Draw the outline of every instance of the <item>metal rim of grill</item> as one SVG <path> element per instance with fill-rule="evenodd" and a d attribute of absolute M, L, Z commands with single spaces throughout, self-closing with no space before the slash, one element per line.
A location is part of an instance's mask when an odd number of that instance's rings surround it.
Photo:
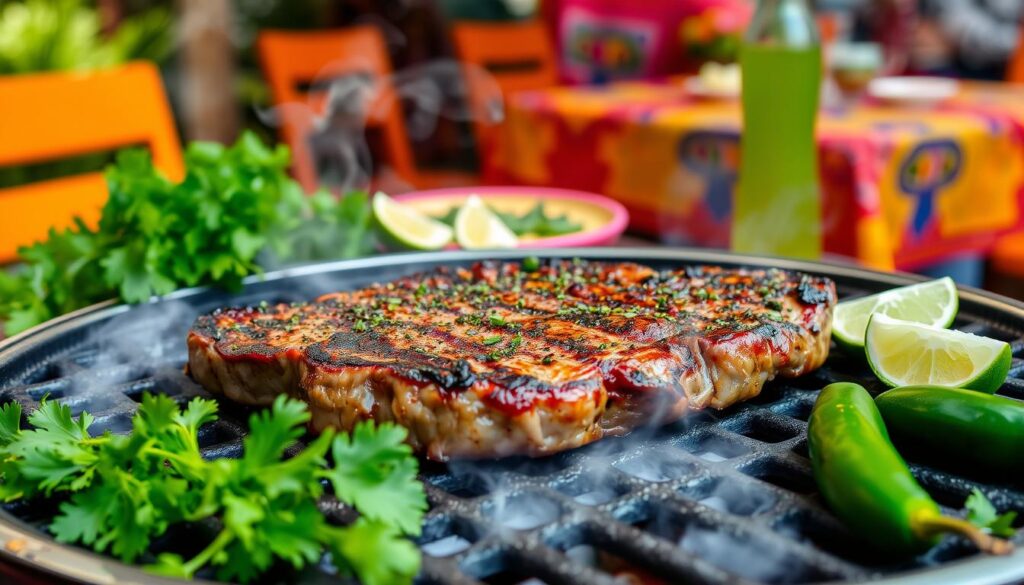
<path fill-rule="evenodd" d="M 1006 583 L 1024 579 L 1024 534 L 1017 536 L 1018 551 L 1007 557 L 985 557 L 952 536 L 916 560 L 897 563 L 872 556 L 825 508 L 816 491 L 806 455 L 805 422 L 818 390 L 831 381 L 858 381 L 874 392 L 883 389 L 864 364 L 834 351 L 823 369 L 798 379 L 772 381 L 758 398 L 722 411 L 701 411 L 667 426 L 643 430 L 542 459 L 510 458 L 486 462 L 421 465 L 430 505 L 419 544 L 429 552 L 447 539 L 464 549 L 444 557 L 425 553 L 418 584 L 516 583 L 533 577 L 549 584 L 613 584 L 615 567 L 644 571 L 667 582 L 758 583 L 745 565 L 714 551 L 741 552 L 779 564 L 766 582 L 863 581 L 920 585 L 939 582 Z M 185 351 L 184 334 L 196 313 L 227 304 L 307 300 L 318 294 L 388 280 L 441 265 L 464 265 L 480 260 L 517 260 L 529 256 L 639 262 L 660 269 L 702 264 L 782 268 L 832 277 L 843 299 L 923 280 L 917 276 L 867 271 L 853 266 L 762 258 L 703 250 L 610 248 L 487 252 L 449 252 L 394 255 L 302 266 L 247 279 L 245 289 L 236 295 L 209 289 L 186 289 L 149 304 L 133 307 L 105 303 L 69 314 L 0 343 L 0 401 L 16 400 L 31 410 L 45 394 L 98 416 L 92 431 L 126 430 L 143 391 L 165 391 L 181 403 L 194 396 L 210 396 L 182 373 Z M 93 583 L 176 583 L 82 548 L 58 544 L 42 529 L 50 514 L 33 503 L 12 503 L 0 508 L 0 560 L 69 580 Z M 970 288 L 962 290 L 956 328 L 1010 341 L 1014 364 L 1000 394 L 1024 400 L 1024 304 Z M 958 508 L 973 487 L 980 487 L 999 509 L 1024 510 L 1024 486 L 1005 484 L 909 458 L 918 481 L 949 511 Z M 147 361 L 109 355 L 104 339 L 175 307 L 187 309 L 173 322 L 174 332 L 154 331 Z M 250 409 L 222 400 L 221 420 L 207 427 L 200 441 L 207 456 L 238 455 Z M 503 506 L 532 510 L 532 520 L 499 529 Z M 350 521 L 352 512 L 329 497 L 320 506 L 331 521 Z M 291 582 L 323 583 L 330 579 L 327 573 L 306 570 Z M 721 549 L 707 549 L 705 538 L 720 541 Z M 101 371 L 89 370 L 99 360 L 111 360 Z M 723 488 L 733 495 L 714 500 Z"/>

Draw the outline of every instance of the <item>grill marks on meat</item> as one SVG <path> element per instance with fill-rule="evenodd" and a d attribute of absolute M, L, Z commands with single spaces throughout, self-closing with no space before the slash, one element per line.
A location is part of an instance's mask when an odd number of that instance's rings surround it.
<path fill-rule="evenodd" d="M 545 454 L 579 446 L 609 434 L 623 434 L 637 426 L 676 419 L 688 410 L 725 407 L 758 394 L 766 381 L 778 375 L 796 377 L 821 365 L 827 356 L 835 289 L 830 280 L 776 270 L 732 270 L 708 266 L 661 272 L 637 264 L 558 261 L 528 273 L 517 263 L 480 263 L 469 269 L 444 269 L 354 291 L 329 294 L 312 303 L 228 309 L 198 318 L 189 335 L 189 371 L 206 388 L 247 404 L 266 404 L 284 392 L 310 403 L 314 431 L 330 426 L 348 429 L 363 418 L 398 422 L 409 429 L 411 444 L 433 458 L 498 456 L 512 453 Z"/>

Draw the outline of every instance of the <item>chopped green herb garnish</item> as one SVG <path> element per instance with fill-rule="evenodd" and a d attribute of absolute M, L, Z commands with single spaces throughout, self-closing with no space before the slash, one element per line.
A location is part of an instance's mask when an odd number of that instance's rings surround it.
<path fill-rule="evenodd" d="M 496 344 L 500 342 L 502 338 L 500 335 L 496 335 L 487 337 L 482 340 L 483 345 L 492 345 Z"/>
<path fill-rule="evenodd" d="M 362 332 L 366 331 L 367 327 L 366 322 L 363 319 L 357 320 L 353 326 L 353 330 L 357 332 Z"/>
<path fill-rule="evenodd" d="M 522 335 L 517 333 L 509 343 L 507 348 L 509 351 L 513 351 L 518 348 L 521 344 L 523 340 Z"/>
<path fill-rule="evenodd" d="M 522 268 L 524 271 L 531 272 L 538 270 L 540 266 L 540 262 L 538 258 L 534 256 L 526 257 L 522 262 Z"/>
<path fill-rule="evenodd" d="M 499 315 L 493 314 L 489 316 L 490 324 L 494 326 L 501 326 L 506 323 L 503 317 Z"/>

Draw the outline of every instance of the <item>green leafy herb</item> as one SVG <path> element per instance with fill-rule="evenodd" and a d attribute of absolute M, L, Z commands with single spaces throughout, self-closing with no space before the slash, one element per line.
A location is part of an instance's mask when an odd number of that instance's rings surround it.
<path fill-rule="evenodd" d="M 148 571 L 188 579 L 206 565 L 216 569 L 218 578 L 248 582 L 278 561 L 298 568 L 317 563 L 326 549 L 341 572 L 354 574 L 366 585 L 409 583 L 419 568 L 419 553 L 405 535 L 418 535 L 426 503 L 423 487 L 415 478 L 418 464 L 405 443 L 405 429 L 388 424 L 360 423 L 350 435 L 326 431 L 291 459 L 283 454 L 300 439 L 310 415 L 303 403 L 280 396 L 270 409 L 252 415 L 242 458 L 207 461 L 201 455 L 197 439 L 200 426 L 216 419 L 217 403 L 195 398 L 182 410 L 167 396 L 146 394 L 133 420 L 132 434 L 91 437 L 87 430 L 94 420 L 87 412 L 74 419 L 68 407 L 46 399 L 28 418 L 31 428 L 20 429 L 21 407 L 16 402 L 0 406 L 0 496 L 4 501 L 61 495 L 66 498 L 49 528 L 59 542 L 79 543 L 129 562 L 135 561 L 172 525 L 218 517 L 219 532 L 189 560 L 173 552 L 160 552 Z M 325 481 L 339 499 L 359 511 L 359 520 L 345 527 L 328 523 L 315 504 L 324 490 Z M 335 466 L 326 462 L 329 451 Z"/>
<path fill-rule="evenodd" d="M 1017 516 L 1016 512 L 1012 511 L 999 515 L 996 509 L 980 490 L 975 487 L 965 502 L 965 507 L 968 511 L 967 520 L 978 527 L 986 529 L 993 535 L 1005 538 L 1012 538 L 1016 531 L 1012 526 Z"/>
<path fill-rule="evenodd" d="M 417 463 L 410 455 L 410 448 L 403 442 L 407 432 L 401 427 L 390 425 L 375 428 L 367 423 L 356 427 L 351 436 L 341 435 L 332 443 L 332 453 L 336 466 L 326 474 L 339 498 L 356 506 L 366 518 L 396 527 L 403 533 L 418 534 L 424 506 L 423 486 L 416 481 Z"/>
<path fill-rule="evenodd" d="M 460 208 L 457 206 L 452 206 L 444 215 L 436 216 L 435 215 L 434 219 L 449 226 L 450 227 L 454 227 L 455 220 L 457 215 Z"/>
<path fill-rule="evenodd" d="M 579 231 L 583 228 L 580 223 L 571 221 L 566 214 L 556 216 L 548 215 L 545 210 L 543 202 L 539 202 L 522 216 L 511 213 L 503 212 L 490 208 L 516 236 L 531 234 L 540 237 L 547 237 L 567 234 Z M 453 227 L 458 211 L 459 207 L 452 207 L 445 215 L 434 217 L 439 221 Z"/>
<path fill-rule="evenodd" d="M 41 71 L 81 69 L 109 66 L 135 59 L 161 60 L 171 53 L 174 44 L 172 15 L 165 7 L 155 7 L 124 19 L 111 36 L 104 34 L 101 14 L 92 3 L 81 0 L 27 0 L 23 2 L 0 3 L 0 75 Z"/>
<path fill-rule="evenodd" d="M 492 345 L 496 344 L 500 342 L 502 338 L 500 335 L 493 335 L 495 336 L 490 336 L 483 339 L 482 342 L 485 345 Z"/>
<path fill-rule="evenodd" d="M 287 174 L 290 156 L 286 147 L 269 148 L 248 132 L 232 147 L 200 142 L 191 144 L 185 154 L 187 174 L 181 183 L 170 182 L 155 169 L 147 152 L 134 150 L 121 152 L 106 176 L 110 194 L 97 230 L 79 222 L 71 230 L 51 231 L 47 240 L 19 250 L 23 268 L 16 274 L 0 272 L 0 317 L 10 335 L 60 314 L 113 297 L 135 304 L 186 286 L 213 285 L 236 290 L 244 277 L 260 271 L 262 265 L 290 261 L 355 256 L 369 252 L 373 244 L 369 233 L 370 215 L 366 193 L 356 192 L 339 199 L 323 191 L 308 198 Z"/>
<path fill-rule="evenodd" d="M 505 213 L 495 210 L 496 215 L 517 235 L 533 234 L 539 237 L 545 237 L 562 235 L 578 231 L 582 228 L 582 224 L 569 220 L 567 213 L 559 216 L 548 215 L 545 211 L 543 202 L 541 201 L 521 217 L 511 213 Z"/>

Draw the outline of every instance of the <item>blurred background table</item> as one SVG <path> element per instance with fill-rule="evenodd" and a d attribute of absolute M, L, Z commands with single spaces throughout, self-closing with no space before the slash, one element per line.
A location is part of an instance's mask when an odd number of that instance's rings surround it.
<path fill-rule="evenodd" d="M 926 109 L 865 104 L 823 110 L 819 125 L 819 162 L 823 188 L 825 247 L 828 252 L 851 256 L 873 267 L 913 269 L 989 249 L 999 234 L 1019 225 L 1024 169 L 1024 89 L 1002 84 L 965 84 L 959 98 L 941 107 Z M 519 93 L 509 97 L 505 123 L 485 158 L 485 176 L 493 182 L 565 187 L 604 193 L 622 202 L 631 212 L 632 229 L 671 243 L 718 247 L 728 246 L 731 202 L 739 160 L 740 111 L 737 100 L 701 100 L 688 96 L 680 82 L 620 82 L 603 86 L 567 87 Z"/>

